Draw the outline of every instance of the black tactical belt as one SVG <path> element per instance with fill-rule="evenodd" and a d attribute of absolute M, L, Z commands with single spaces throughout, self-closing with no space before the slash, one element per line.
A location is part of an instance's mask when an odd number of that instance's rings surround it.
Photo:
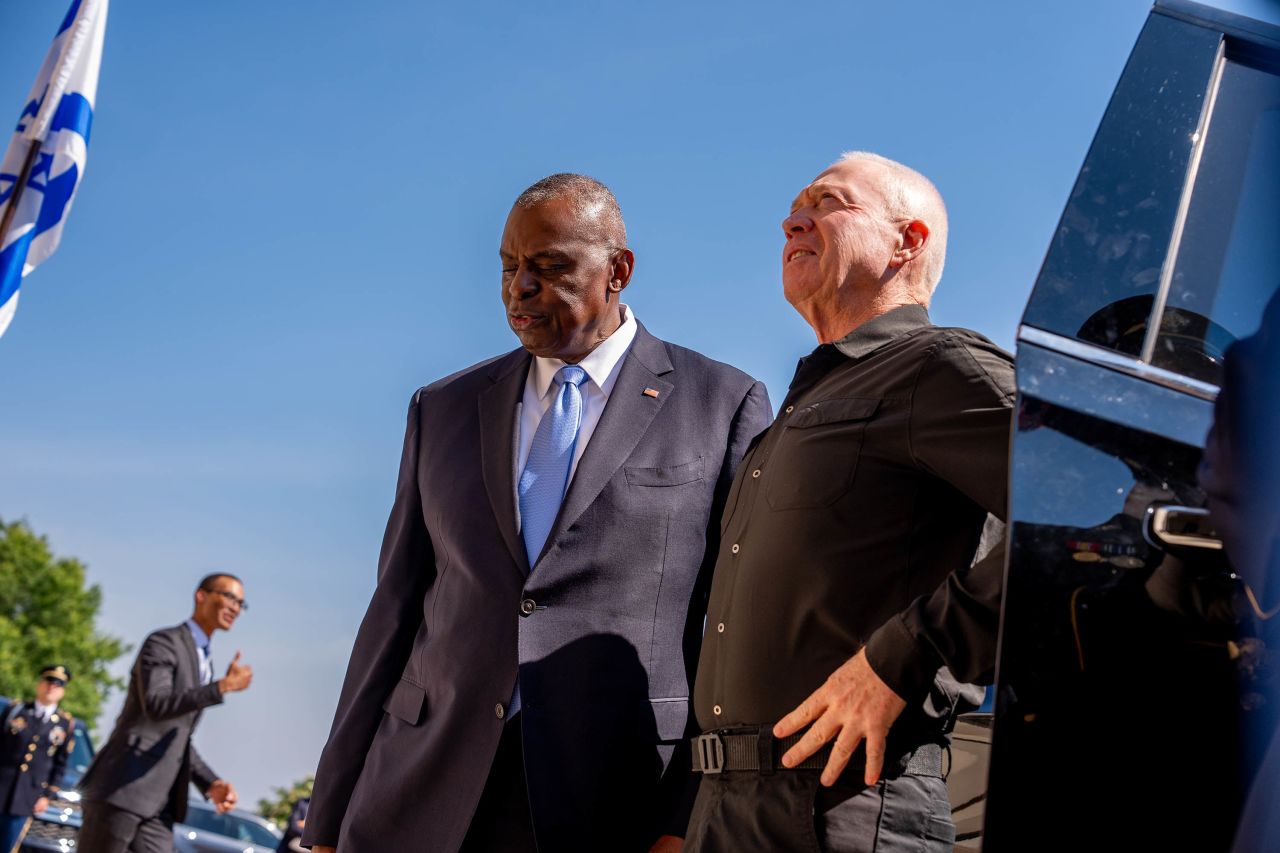
<path fill-rule="evenodd" d="M 717 730 L 692 738 L 692 767 L 695 772 L 714 774 L 729 771 L 749 771 L 767 774 L 780 770 L 819 770 L 825 768 L 831 753 L 832 743 L 825 744 L 814 754 L 790 769 L 782 765 L 780 757 L 803 738 L 803 732 L 783 738 L 774 738 L 771 725 L 753 729 L 746 728 Z M 942 777 L 942 747 L 937 744 L 928 743 L 920 746 L 908 757 L 904 757 L 901 772 L 916 775 Z"/>

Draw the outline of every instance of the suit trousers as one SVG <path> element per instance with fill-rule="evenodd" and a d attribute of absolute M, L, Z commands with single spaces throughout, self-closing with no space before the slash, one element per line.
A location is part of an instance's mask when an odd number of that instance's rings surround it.
<path fill-rule="evenodd" d="M 461 853 L 537 853 L 525 773 L 520 714 L 506 722 L 483 792 L 461 848 Z"/>
<path fill-rule="evenodd" d="M 779 771 L 767 775 L 746 771 L 731 771 L 702 778 L 685 842 L 684 853 L 745 853 L 751 851 L 799 851 L 810 853 L 949 853 L 954 847 L 955 833 L 945 781 L 938 776 L 904 774 L 869 787 L 820 786 L 820 770 L 808 771 Z"/>
<path fill-rule="evenodd" d="M 84 802 L 83 807 L 83 822 L 78 835 L 76 853 L 173 853 L 173 818 L 166 813 L 154 817 L 146 818 L 101 802 Z"/>

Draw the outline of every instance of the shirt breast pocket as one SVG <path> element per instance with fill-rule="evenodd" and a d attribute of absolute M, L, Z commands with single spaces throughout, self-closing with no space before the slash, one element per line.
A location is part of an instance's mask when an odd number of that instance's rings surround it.
<path fill-rule="evenodd" d="M 791 414 L 767 464 L 766 497 L 771 508 L 780 510 L 829 506 L 844 496 L 853 482 L 867 424 L 874 416 L 880 404 L 879 398 L 835 398 L 808 404 Z"/>

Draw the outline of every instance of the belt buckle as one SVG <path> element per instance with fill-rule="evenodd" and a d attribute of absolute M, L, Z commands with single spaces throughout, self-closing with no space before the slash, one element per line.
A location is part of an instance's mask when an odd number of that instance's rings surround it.
<path fill-rule="evenodd" d="M 696 749 L 701 765 L 701 769 L 704 774 L 718 774 L 724 771 L 724 745 L 721 736 L 714 732 L 699 735 L 696 739 Z"/>

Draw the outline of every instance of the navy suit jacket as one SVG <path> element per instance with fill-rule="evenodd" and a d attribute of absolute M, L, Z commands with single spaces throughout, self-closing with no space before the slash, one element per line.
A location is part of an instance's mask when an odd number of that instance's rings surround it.
<path fill-rule="evenodd" d="M 419 389 L 411 403 L 396 496 L 384 540 L 375 592 L 357 636 L 330 735 L 318 768 L 304 844 L 337 844 L 342 853 L 459 849 L 482 792 L 519 671 L 526 773 L 537 840 L 544 851 L 646 849 L 661 833 L 684 834 L 693 786 L 685 737 L 692 731 L 689 703 L 724 500 L 747 443 L 766 427 L 772 415 L 764 386 L 733 368 L 653 337 L 641 325 L 589 445 L 583 453 L 544 551 L 531 570 L 516 526 L 515 457 L 517 419 L 531 356 L 522 348 Z"/>

